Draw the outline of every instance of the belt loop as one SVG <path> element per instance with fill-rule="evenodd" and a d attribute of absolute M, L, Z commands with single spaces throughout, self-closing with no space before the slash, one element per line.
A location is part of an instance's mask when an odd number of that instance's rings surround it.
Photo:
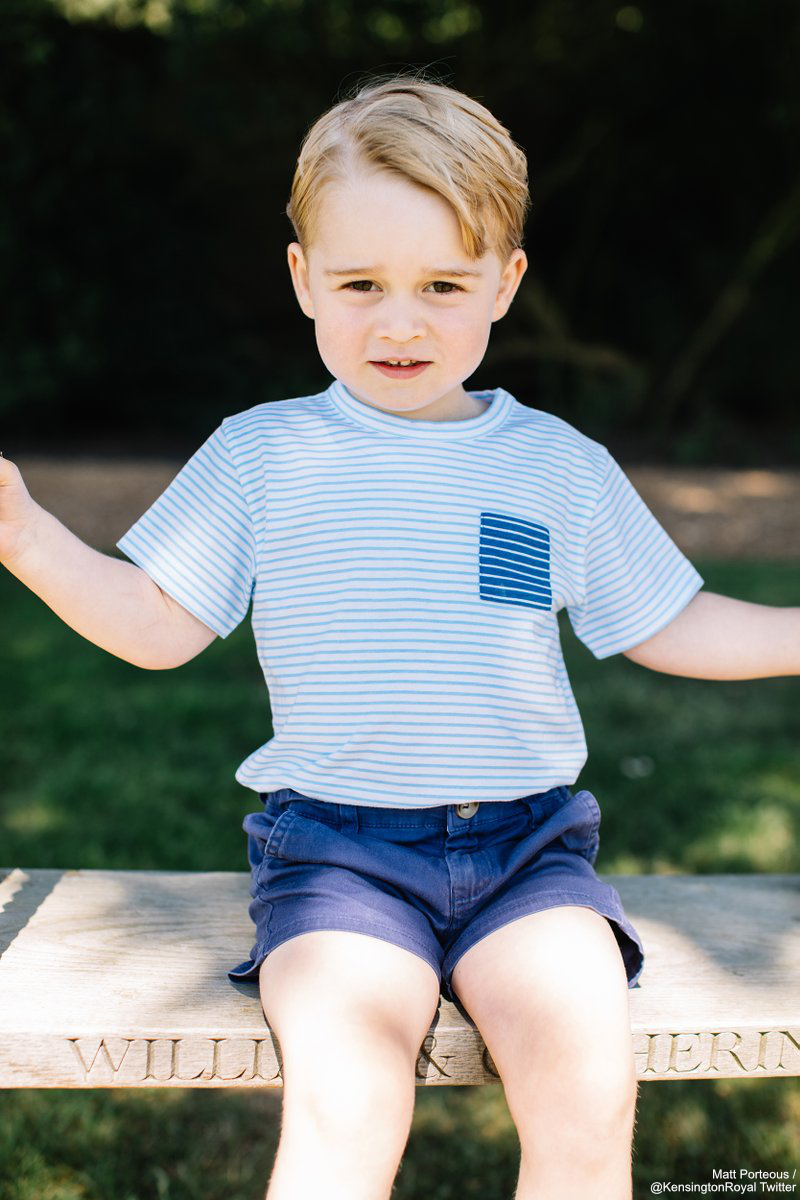
<path fill-rule="evenodd" d="M 359 816 L 358 812 L 359 806 L 355 805 L 340 804 L 338 807 L 339 811 L 339 827 L 341 832 L 356 833 L 359 829 Z"/>

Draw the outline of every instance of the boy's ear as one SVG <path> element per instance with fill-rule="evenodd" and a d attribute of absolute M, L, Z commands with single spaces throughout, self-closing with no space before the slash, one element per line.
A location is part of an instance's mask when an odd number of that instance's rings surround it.
<path fill-rule="evenodd" d="M 506 314 L 517 291 L 528 265 L 527 256 L 522 248 L 515 248 L 502 271 L 492 317 L 493 322 L 501 318 Z"/>
<path fill-rule="evenodd" d="M 305 315 L 313 319 L 314 313 L 308 278 L 308 269 L 304 253 L 299 243 L 293 242 L 288 245 L 287 250 L 288 263 L 294 289 L 300 306 Z"/>

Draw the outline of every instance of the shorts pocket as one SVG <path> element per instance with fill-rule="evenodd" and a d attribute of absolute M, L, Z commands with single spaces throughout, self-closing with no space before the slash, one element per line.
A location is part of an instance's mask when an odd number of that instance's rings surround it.
<path fill-rule="evenodd" d="M 275 848 L 280 845 L 285 827 L 293 815 L 289 809 L 285 808 L 278 813 L 268 810 L 261 812 L 248 814 L 243 821 L 243 828 L 248 836 L 248 858 L 250 865 L 252 878 L 256 885 L 261 885 L 266 860 L 275 855 Z"/>
<path fill-rule="evenodd" d="M 581 790 L 572 797 L 575 807 L 574 821 L 561 833 L 561 839 L 568 848 L 580 854 L 591 863 L 595 862 L 599 848 L 599 829 L 601 821 L 601 812 L 597 801 L 593 794 L 586 790 Z"/>
<path fill-rule="evenodd" d="M 548 835 L 548 844 L 560 845 L 572 852 L 579 854 L 593 864 L 599 849 L 599 831 L 601 816 L 599 805 L 593 794 L 583 789 L 573 794 L 567 786 L 553 789 L 544 795 L 525 798 L 532 815 L 532 828 L 541 830 Z"/>
<path fill-rule="evenodd" d="M 293 808 L 281 814 L 269 836 L 258 880 L 265 886 L 284 866 L 288 870 L 299 867 L 326 867 L 349 871 L 378 882 L 384 888 L 395 888 L 402 894 L 412 891 L 421 897 L 435 890 L 437 883 L 437 866 L 440 856 L 421 845 L 420 830 L 398 831 L 413 839 L 410 845 L 379 836 L 379 831 L 345 830 L 316 816 Z"/>

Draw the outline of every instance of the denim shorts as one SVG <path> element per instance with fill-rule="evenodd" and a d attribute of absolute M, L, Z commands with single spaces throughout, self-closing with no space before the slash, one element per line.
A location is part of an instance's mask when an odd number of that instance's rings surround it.
<path fill-rule="evenodd" d="M 645 962 L 641 938 L 626 917 L 617 890 L 597 877 L 594 866 L 599 846 L 600 808 L 592 793 L 563 786 L 517 799 L 413 809 L 340 804 L 313 799 L 288 787 L 259 796 L 264 809 L 244 817 L 251 874 L 249 914 L 257 929 L 249 959 L 227 972 L 232 980 L 257 980 L 261 963 L 274 948 L 292 937 L 312 930 L 343 930 L 368 934 L 400 946 L 424 959 L 439 977 L 441 994 L 464 1012 L 451 988 L 452 971 L 461 956 L 485 936 L 524 915 L 561 905 L 586 905 L 607 918 L 619 944 L 630 988 L 636 984 Z"/>

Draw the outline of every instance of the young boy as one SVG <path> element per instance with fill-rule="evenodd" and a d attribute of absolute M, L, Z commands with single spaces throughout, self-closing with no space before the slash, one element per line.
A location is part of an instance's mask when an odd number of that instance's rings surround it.
<path fill-rule="evenodd" d="M 240 624 L 249 609 L 273 712 L 275 736 L 241 763 L 235 778 L 259 794 L 262 810 L 246 816 L 256 945 L 230 978 L 258 980 L 266 1019 L 284 1055 L 283 1125 L 268 1200 L 384 1200 L 390 1193 L 412 1123 L 417 1055 L 443 992 L 476 1022 L 500 1074 L 522 1149 L 517 1200 L 623 1200 L 631 1196 L 631 1147 L 636 1091 L 627 999 L 643 968 L 643 947 L 615 892 L 595 875 L 600 810 L 592 794 L 570 791 L 587 757 L 582 727 L 561 657 L 556 613 L 565 606 L 577 634 L 599 658 L 620 652 L 651 669 L 702 678 L 749 678 L 798 672 L 800 609 L 774 609 L 703 592 L 699 575 L 657 523 L 607 451 L 555 416 L 524 406 L 502 388 L 467 393 L 462 385 L 482 361 L 492 324 L 507 312 L 528 264 L 520 243 L 528 200 L 526 158 L 484 106 L 453 89 L 410 75 L 369 82 L 316 121 L 302 145 L 288 210 L 297 238 L 287 249 L 293 286 L 334 382 L 320 394 L 262 404 L 226 418 L 118 545 L 132 562 L 97 554 L 31 499 L 14 464 L 0 460 L 0 560 L 78 632 L 115 655 L 149 670 L 179 666 Z"/>

